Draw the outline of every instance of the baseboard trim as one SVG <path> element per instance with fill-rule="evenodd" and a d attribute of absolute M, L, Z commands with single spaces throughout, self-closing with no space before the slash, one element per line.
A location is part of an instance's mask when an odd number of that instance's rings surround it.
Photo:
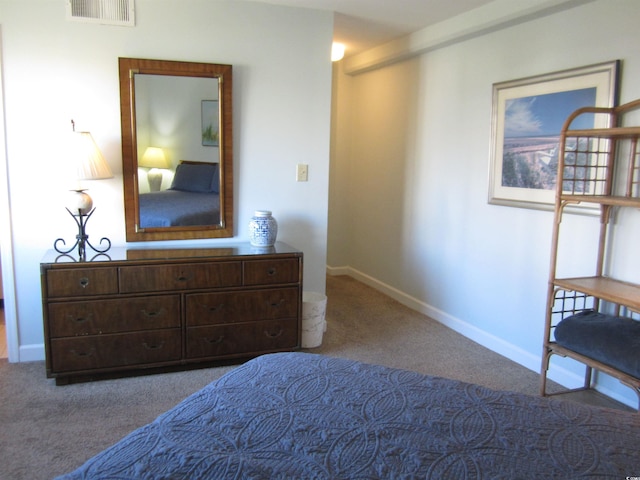
<path fill-rule="evenodd" d="M 336 276 L 344 275 L 351 276 L 351 271 L 353 270 L 348 267 L 332 267 L 328 266 L 327 265 L 326 270 L 327 275 Z"/>
<path fill-rule="evenodd" d="M 481 345 L 517 363 L 534 372 L 539 373 L 541 366 L 541 355 L 535 355 L 494 335 L 451 315 L 349 266 L 327 267 L 327 275 L 347 275 L 387 295 L 400 303 L 433 319 Z M 548 373 L 548 378 L 569 389 L 577 388 L 583 385 L 584 377 L 560 366 L 554 365 L 552 360 Z M 597 390 L 605 395 L 634 408 L 637 406 L 637 398 L 623 395 L 619 392 L 605 387 L 597 386 Z"/>
<path fill-rule="evenodd" d="M 45 360 L 45 353 L 44 344 L 33 344 L 29 345 L 19 346 L 19 362 L 24 362 L 41 361 Z"/>

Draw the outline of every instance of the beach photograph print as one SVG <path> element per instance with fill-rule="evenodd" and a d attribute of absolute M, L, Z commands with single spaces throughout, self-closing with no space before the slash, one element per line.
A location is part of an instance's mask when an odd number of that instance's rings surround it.
<path fill-rule="evenodd" d="M 505 107 L 504 132 L 501 186 L 534 189 L 554 190 L 556 183 L 560 132 L 567 117 L 578 108 L 595 104 L 596 87 L 507 100 Z M 577 119 L 582 125 L 573 124 L 571 128 L 594 128 L 594 115 L 582 115 Z"/>
<path fill-rule="evenodd" d="M 493 84 L 492 128 L 489 188 L 489 203 L 527 208 L 552 209 L 555 198 L 560 134 L 566 119 L 577 109 L 585 107 L 613 107 L 616 102 L 616 81 L 619 61 L 602 64 L 501 83 Z M 602 124 L 603 119 L 593 114 L 583 114 L 576 118 L 571 125 L 572 129 L 604 128 L 610 126 Z"/>

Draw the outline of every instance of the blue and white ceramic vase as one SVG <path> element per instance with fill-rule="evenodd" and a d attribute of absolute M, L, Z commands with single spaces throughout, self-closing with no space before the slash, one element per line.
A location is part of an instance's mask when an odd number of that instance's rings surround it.
<path fill-rule="evenodd" d="M 257 210 L 249 223 L 249 237 L 251 245 L 261 247 L 269 247 L 274 245 L 276 240 L 278 227 L 276 219 L 272 215 L 272 211 L 261 210 Z"/>

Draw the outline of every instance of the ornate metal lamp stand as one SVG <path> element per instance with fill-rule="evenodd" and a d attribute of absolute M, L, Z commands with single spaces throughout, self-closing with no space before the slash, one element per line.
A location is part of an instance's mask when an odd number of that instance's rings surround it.
<path fill-rule="evenodd" d="M 87 233 L 86 232 L 86 225 L 95 208 L 93 208 L 87 213 L 83 213 L 83 209 L 78 209 L 78 213 L 73 213 L 68 207 L 66 209 L 75 221 L 78 227 L 78 233 L 76 236 L 76 241 L 72 247 L 66 250 L 59 248 L 57 243 L 62 242 L 62 246 L 66 244 L 63 238 L 58 238 L 54 243 L 54 249 L 58 252 L 66 255 L 72 252 L 77 246 L 78 250 L 78 256 L 81 261 L 86 260 L 86 246 L 88 246 L 95 251 L 99 253 L 106 253 L 111 247 L 111 243 L 109 239 L 105 237 L 101 237 L 100 244 L 106 242 L 107 246 L 98 248 L 94 246 L 89 242 Z"/>

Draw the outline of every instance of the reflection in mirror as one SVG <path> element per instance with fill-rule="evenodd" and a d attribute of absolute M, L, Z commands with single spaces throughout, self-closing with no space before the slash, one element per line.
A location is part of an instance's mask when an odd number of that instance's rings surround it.
<path fill-rule="evenodd" d="M 223 65 L 120 58 L 120 71 L 124 186 L 127 241 L 161 240 L 233 236 L 233 219 L 231 127 L 231 66 Z"/>
<path fill-rule="evenodd" d="M 138 162 L 139 228 L 220 225 L 219 181 L 219 122 L 218 95 L 219 83 L 217 78 L 180 77 L 169 75 L 135 74 L 134 78 L 135 90 L 135 116 Z M 185 165 L 185 159 L 191 159 Z"/>

